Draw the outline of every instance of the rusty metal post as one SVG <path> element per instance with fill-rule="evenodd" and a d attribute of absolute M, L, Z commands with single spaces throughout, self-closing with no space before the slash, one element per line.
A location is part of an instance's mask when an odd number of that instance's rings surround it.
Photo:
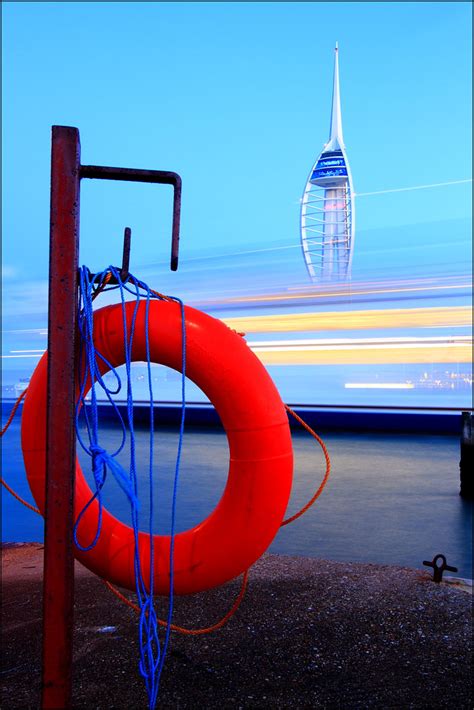
<path fill-rule="evenodd" d="M 71 706 L 71 681 L 74 583 L 73 528 L 75 469 L 75 429 L 74 424 L 78 254 L 79 236 L 80 158 L 79 130 L 70 127 L 53 126 L 52 133 L 49 289 L 48 322 L 48 363 L 46 492 L 44 571 L 42 708 L 67 708 Z"/>
<path fill-rule="evenodd" d="M 178 262 L 181 195 L 181 177 L 175 172 L 93 166 L 81 166 L 79 131 L 74 127 L 53 126 L 52 135 L 50 246 L 48 325 L 48 371 L 47 394 L 46 470 L 45 544 L 44 561 L 43 638 L 42 708 L 46 709 L 71 707 L 74 573 L 73 538 L 75 469 L 76 461 L 75 410 L 76 335 L 78 296 L 78 277 L 80 181 L 81 177 L 162 184 L 171 184 L 174 189 L 171 262 L 171 270 L 177 270 Z M 130 244 L 130 229 L 126 227 L 122 271 L 128 271 Z"/>
<path fill-rule="evenodd" d="M 460 495 L 466 499 L 474 499 L 474 430 L 472 424 L 472 412 L 463 410 L 462 415 L 461 447 L 460 468 Z"/>

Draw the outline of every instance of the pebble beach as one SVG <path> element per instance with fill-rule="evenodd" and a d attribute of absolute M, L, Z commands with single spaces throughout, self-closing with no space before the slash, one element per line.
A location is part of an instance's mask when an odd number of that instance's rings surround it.
<path fill-rule="evenodd" d="M 157 707 L 180 710 L 201 708 L 471 708 L 473 704 L 471 680 L 472 624 L 472 585 L 459 579 L 435 584 L 429 571 L 394 566 L 333 562 L 319 559 L 266 554 L 251 568 L 248 589 L 239 609 L 224 627 L 207 636 L 183 636 L 173 631 L 161 683 Z M 76 562 L 73 691 L 73 708 L 148 708 L 144 684 L 138 672 L 137 621 L 135 612 L 114 596 L 97 577 Z M 42 544 L 5 545 L 2 549 L 3 620 L 2 627 L 2 708 L 35 708 L 40 707 L 41 655 Z M 190 628 L 200 628 L 215 623 L 229 610 L 241 587 L 238 579 L 222 587 L 195 595 L 175 598 L 174 623 Z M 165 599 L 162 616 L 166 615 Z"/>

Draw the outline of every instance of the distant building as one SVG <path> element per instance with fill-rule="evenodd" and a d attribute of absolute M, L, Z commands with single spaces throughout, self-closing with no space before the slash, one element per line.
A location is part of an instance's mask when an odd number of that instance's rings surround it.
<path fill-rule="evenodd" d="M 336 42 L 330 134 L 329 138 L 308 177 L 301 202 L 301 238 L 303 252 L 308 272 L 312 280 L 324 282 L 350 279 L 351 266 L 354 242 L 355 217 L 352 179 L 343 141 L 339 81 L 338 47 Z"/>

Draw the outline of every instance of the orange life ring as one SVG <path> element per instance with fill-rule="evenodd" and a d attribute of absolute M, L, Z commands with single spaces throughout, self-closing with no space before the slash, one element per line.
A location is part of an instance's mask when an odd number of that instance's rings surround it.
<path fill-rule="evenodd" d="M 217 586 L 235 577 L 253 564 L 267 548 L 278 531 L 286 509 L 291 489 L 293 464 L 292 445 L 287 415 L 277 390 L 266 370 L 242 338 L 220 321 L 190 307 L 186 307 L 186 375 L 204 391 L 216 408 L 227 434 L 230 453 L 229 475 L 223 495 L 213 512 L 194 528 L 176 534 L 174 545 L 174 592 L 178 594 L 192 593 Z M 33 373 L 24 405 L 22 420 L 22 448 L 30 488 L 40 510 L 44 515 L 45 499 L 45 465 L 47 353 Z M 75 557 L 97 575 L 125 588 L 135 589 L 133 530 L 104 510 L 101 534 L 95 547 L 85 553 L 75 548 Z M 151 360 L 177 370 L 182 366 L 181 308 L 178 303 L 156 300 L 149 304 L 149 339 Z M 96 349 L 115 367 L 124 363 L 123 320 L 121 304 L 99 309 L 94 315 L 94 340 Z M 157 594 L 168 594 L 170 537 L 158 535 L 154 539 L 155 590 Z M 86 547 L 93 539 L 97 526 L 98 504 L 95 500 L 78 525 L 78 541 Z M 137 316 L 132 356 L 132 361 L 145 361 L 145 303 L 141 302 Z M 76 462 L 75 518 L 93 495 L 80 467 Z M 139 543 L 144 579 L 149 577 L 149 536 L 140 532 Z M 127 303 L 126 312 L 129 328 L 135 303 Z"/>

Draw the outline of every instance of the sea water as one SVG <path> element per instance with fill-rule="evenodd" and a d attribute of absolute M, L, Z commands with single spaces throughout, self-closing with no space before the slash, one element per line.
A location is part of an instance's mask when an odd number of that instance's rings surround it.
<path fill-rule="evenodd" d="M 455 436 L 385 433 L 322 432 L 331 458 L 331 475 L 322 495 L 304 516 L 280 530 L 270 548 L 270 552 L 324 558 L 339 561 L 378 563 L 422 568 L 422 562 L 442 552 L 450 565 L 456 566 L 460 577 L 472 578 L 472 505 L 459 497 L 459 438 Z M 214 509 L 224 490 L 228 471 L 229 450 L 225 433 L 221 429 L 188 428 L 185 433 L 179 477 L 176 517 L 176 531 L 185 530 L 199 523 Z M 169 533 L 173 483 L 178 439 L 177 430 L 161 427 L 154 432 L 153 490 L 154 494 L 154 532 Z M 295 471 L 288 516 L 303 506 L 316 490 L 324 474 L 325 462 L 320 446 L 306 432 L 293 433 Z M 2 538 L 4 542 L 39 541 L 43 539 L 43 519 L 24 507 L 3 489 L 2 504 Z M 3 439 L 3 475 L 19 494 L 33 502 L 26 479 L 20 445 L 20 420 L 18 416 Z M 140 527 L 147 531 L 149 514 L 149 433 L 144 429 L 137 429 L 136 460 L 140 497 Z M 104 489 L 104 504 L 116 516 L 130 525 L 130 509 L 124 493 L 109 473 Z M 100 430 L 99 444 L 111 452 L 121 443 L 117 428 L 108 425 Z M 78 454 L 86 476 L 91 485 L 90 458 L 78 446 Z M 128 467 L 131 451 L 127 446 L 118 458 L 124 467 Z"/>

